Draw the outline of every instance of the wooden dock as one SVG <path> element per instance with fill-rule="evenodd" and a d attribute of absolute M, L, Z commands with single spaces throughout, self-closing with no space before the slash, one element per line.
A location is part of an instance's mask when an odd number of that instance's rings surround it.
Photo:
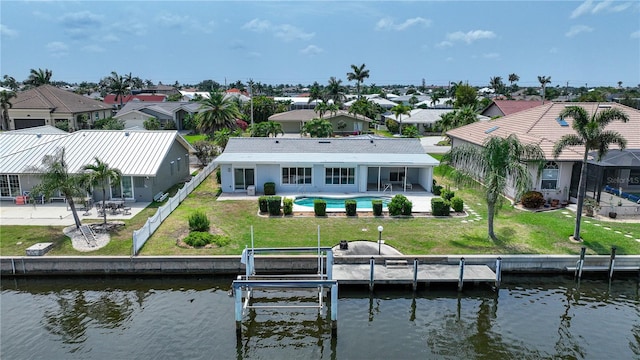
<path fill-rule="evenodd" d="M 460 265 L 435 264 L 418 264 L 417 282 L 422 284 L 437 283 L 447 283 L 458 284 L 460 276 Z M 374 280 L 375 284 L 384 284 L 388 285 L 397 284 L 413 284 L 414 280 L 414 269 L 412 264 L 402 265 L 376 264 L 374 267 Z M 333 279 L 338 280 L 338 285 L 355 284 L 370 284 L 371 267 L 370 264 L 333 264 Z M 485 265 L 465 265 L 463 275 L 463 283 L 469 283 L 496 282 L 496 273 L 489 267 Z"/>

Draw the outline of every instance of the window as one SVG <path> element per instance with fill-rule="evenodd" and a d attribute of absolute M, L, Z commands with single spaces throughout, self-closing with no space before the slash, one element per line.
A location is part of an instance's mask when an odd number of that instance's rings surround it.
<path fill-rule="evenodd" d="M 311 184 L 312 182 L 311 168 L 295 167 L 289 168 L 282 168 L 282 184 Z"/>
<path fill-rule="evenodd" d="M 15 197 L 21 195 L 20 190 L 20 184 L 18 175 L 0 175 L 0 196 L 5 197 Z"/>
<path fill-rule="evenodd" d="M 405 172 L 404 168 L 393 168 L 391 169 L 390 170 L 390 175 L 389 180 L 392 182 L 401 182 L 404 180 Z"/>
<path fill-rule="evenodd" d="M 542 178 L 541 189 L 556 189 L 557 187 L 559 170 L 558 165 L 554 162 L 547 162 L 544 167 L 542 173 Z"/>
<path fill-rule="evenodd" d="M 325 184 L 331 184 L 335 185 L 340 184 L 355 184 L 355 168 L 325 168 Z"/>
<path fill-rule="evenodd" d="M 100 114 L 99 112 L 95 112 L 94 114 L 95 120 L 99 120 L 100 118 Z"/>

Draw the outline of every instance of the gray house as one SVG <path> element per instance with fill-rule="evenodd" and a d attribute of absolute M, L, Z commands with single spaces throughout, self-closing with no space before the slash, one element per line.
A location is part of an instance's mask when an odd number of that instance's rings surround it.
<path fill-rule="evenodd" d="M 328 112 L 324 114 L 323 118 L 331 123 L 334 133 L 339 134 L 359 134 L 367 130 L 372 119 L 366 117 L 361 115 L 352 114 L 342 109 L 335 113 Z M 282 128 L 285 133 L 290 133 L 299 134 L 305 123 L 321 116 L 313 110 L 305 109 L 293 110 L 269 116 L 269 120 L 281 124 Z M 344 127 L 340 127 L 341 123 Z"/>
<path fill-rule="evenodd" d="M 120 184 L 112 184 L 106 193 L 109 199 L 124 199 L 128 201 L 152 201 L 155 194 L 165 191 L 175 184 L 185 180 L 189 177 L 189 151 L 193 149 L 184 138 L 176 131 L 116 130 L 83 130 L 70 133 L 47 132 L 35 127 L 33 131 L 7 132 L 0 133 L 0 200 L 12 200 L 30 190 L 40 182 L 39 176 L 33 172 L 42 166 L 43 156 L 52 155 L 64 147 L 69 173 L 80 173 L 84 165 L 94 163 L 96 157 L 113 168 L 119 169 L 123 175 Z M 93 200 L 102 200 L 102 189 L 93 189 Z M 59 194 L 53 196 L 53 201 L 57 198 L 64 199 Z"/>
<path fill-rule="evenodd" d="M 432 191 L 433 168 L 440 163 L 425 152 L 418 139 L 394 139 L 363 136 L 342 138 L 231 138 L 224 151 L 215 161 L 219 165 L 221 172 L 221 188 L 223 192 L 244 192 L 253 189 L 258 192 L 264 192 L 264 182 L 275 182 L 277 192 L 293 193 L 298 192 L 363 193 L 369 192 Z"/>

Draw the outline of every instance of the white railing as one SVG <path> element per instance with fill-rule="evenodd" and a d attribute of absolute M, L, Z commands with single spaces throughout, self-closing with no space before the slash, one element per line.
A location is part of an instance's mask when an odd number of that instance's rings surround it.
<path fill-rule="evenodd" d="M 172 197 L 163 205 L 159 207 L 155 214 L 149 218 L 141 228 L 133 231 L 133 246 L 132 248 L 133 256 L 136 256 L 145 243 L 158 228 L 161 224 L 197 186 L 215 170 L 216 166 L 213 162 L 208 165 L 188 182 Z"/>

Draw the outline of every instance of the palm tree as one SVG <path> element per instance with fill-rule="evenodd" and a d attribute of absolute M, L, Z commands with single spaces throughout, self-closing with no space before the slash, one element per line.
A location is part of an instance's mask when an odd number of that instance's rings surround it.
<path fill-rule="evenodd" d="M 333 100 L 334 103 L 340 105 L 345 101 L 346 97 L 344 93 L 344 88 L 341 84 L 343 80 L 337 79 L 334 77 L 330 77 L 328 85 L 325 89 L 325 95 L 324 97 L 326 101 Z"/>
<path fill-rule="evenodd" d="M 314 108 L 314 112 L 318 114 L 319 118 L 322 119 L 325 113 L 329 110 L 329 106 L 328 103 L 324 102 L 319 102 Z"/>
<path fill-rule="evenodd" d="M 12 91 L 2 91 L 0 94 L 0 105 L 2 112 L 1 130 L 9 131 L 9 116 L 8 109 L 12 108 L 12 104 L 10 100 L 15 97 L 16 97 L 16 93 Z"/>
<path fill-rule="evenodd" d="M 273 137 L 277 137 L 278 134 L 284 135 L 284 132 L 280 123 L 273 121 L 267 121 L 265 127 L 265 129 L 267 137 L 269 137 L 273 134 Z"/>
<path fill-rule="evenodd" d="M 357 66 L 353 64 L 351 66 L 352 72 L 347 72 L 347 77 L 348 81 L 356 81 L 357 95 L 360 99 L 360 93 L 361 83 L 365 80 L 363 79 L 369 78 L 369 70 L 365 70 L 365 65 L 364 62 L 361 66 Z"/>
<path fill-rule="evenodd" d="M 4 75 L 3 77 L 4 81 L 4 86 L 5 86 L 9 87 L 13 92 L 17 91 L 19 87 L 14 77 L 8 75 Z"/>
<path fill-rule="evenodd" d="M 508 75 L 508 80 L 511 84 L 510 89 L 512 93 L 514 90 L 514 83 L 518 82 L 520 78 L 519 77 L 517 74 L 513 73 Z"/>
<path fill-rule="evenodd" d="M 32 193 L 39 194 L 49 197 L 57 190 L 64 196 L 71 211 L 77 228 L 81 227 L 81 223 L 75 206 L 74 197 L 82 196 L 86 196 L 86 191 L 83 187 L 83 176 L 69 173 L 67 162 L 65 160 L 65 151 L 62 147 L 53 155 L 45 155 L 42 161 L 43 167 L 33 169 L 33 173 L 38 174 L 42 182 L 32 189 Z"/>
<path fill-rule="evenodd" d="M 316 104 L 323 100 L 323 95 L 322 90 L 320 86 L 317 82 L 314 82 L 312 86 L 310 87 L 308 103 L 309 104 L 314 101 L 316 101 Z"/>
<path fill-rule="evenodd" d="M 320 118 L 316 118 L 312 120 L 305 123 L 301 131 L 301 134 L 306 134 L 308 133 L 310 137 L 320 137 L 324 138 L 329 137 L 333 134 L 333 129 L 332 124 L 328 121 Z"/>
<path fill-rule="evenodd" d="M 52 71 L 48 69 L 43 69 L 45 70 L 39 68 L 38 70 L 30 69 L 30 74 L 28 78 L 24 83 L 32 85 L 35 87 L 41 86 L 42 85 L 49 84 L 52 76 Z"/>
<path fill-rule="evenodd" d="M 240 117 L 240 112 L 233 101 L 229 98 L 225 98 L 225 93 L 220 91 L 216 92 L 210 92 L 208 98 L 205 98 L 198 101 L 200 105 L 199 110 L 196 116 L 197 120 L 197 129 L 202 133 L 212 135 L 217 131 L 226 128 L 231 129 L 235 129 L 236 125 L 236 119 Z"/>
<path fill-rule="evenodd" d="M 399 134 L 402 135 L 402 115 L 406 115 L 410 116 L 411 107 L 403 104 L 399 104 L 390 109 L 391 111 L 395 116 L 396 120 L 399 124 Z"/>
<path fill-rule="evenodd" d="M 531 187 L 531 177 L 528 167 L 528 163 L 536 164 L 540 172 L 544 161 L 544 153 L 537 144 L 524 144 L 519 141 L 516 135 L 512 134 L 506 138 L 492 137 L 485 140 L 483 147 L 464 145 L 452 148 L 443 158 L 443 162 L 455 167 L 456 180 L 475 178 L 481 182 L 485 192 L 488 212 L 488 235 L 493 241 L 497 240 L 494 229 L 494 219 L 497 211 L 504 199 L 503 194 L 507 186 L 512 186 L 516 191 L 515 197 L 518 198 Z"/>
<path fill-rule="evenodd" d="M 92 186 L 100 186 L 102 189 L 103 224 L 107 223 L 105 207 L 106 201 L 106 189 L 112 184 L 119 184 L 122 177 L 122 174 L 120 170 L 116 168 L 112 168 L 106 163 L 102 161 L 97 157 L 95 157 L 95 164 L 88 164 L 83 166 L 83 170 L 86 170 L 85 177 L 86 175 L 85 181 Z"/>
<path fill-rule="evenodd" d="M 338 105 L 334 103 L 331 104 L 327 106 L 327 110 L 330 114 L 331 117 L 335 117 L 338 112 L 340 109 Z"/>
<path fill-rule="evenodd" d="M 458 127 L 470 124 L 476 122 L 478 119 L 476 110 L 474 106 L 470 105 L 465 105 L 462 107 L 454 111 L 454 123 L 455 127 Z"/>
<path fill-rule="evenodd" d="M 540 83 L 542 87 L 542 102 L 544 105 L 545 98 L 545 94 L 546 84 L 552 83 L 551 82 L 551 77 L 543 76 L 538 76 L 538 80 Z"/>
<path fill-rule="evenodd" d="M 504 85 L 500 76 L 495 76 L 497 77 L 491 77 L 490 80 L 490 86 L 493 90 L 494 89 L 495 94 L 500 94 Z"/>
<path fill-rule="evenodd" d="M 621 110 L 616 108 L 610 108 L 599 112 L 597 111 L 591 115 L 583 108 L 579 106 L 571 106 L 563 109 L 559 116 L 562 118 L 568 117 L 573 119 L 572 127 L 576 133 L 564 135 L 554 144 L 553 153 L 554 158 L 557 158 L 565 148 L 572 146 L 584 146 L 583 158 L 580 176 L 577 201 L 576 220 L 573 237 L 575 241 L 580 241 L 580 230 L 582 211 L 586 192 L 587 172 L 587 159 L 590 151 L 597 151 L 597 160 L 600 161 L 603 156 L 607 153 L 611 144 L 617 144 L 622 151 L 626 146 L 626 139 L 618 132 L 604 129 L 612 121 L 619 120 L 625 123 L 629 120 L 628 116 Z"/>
<path fill-rule="evenodd" d="M 124 106 L 123 105 L 123 98 L 126 94 L 129 86 L 127 81 L 125 77 L 118 75 L 116 71 L 112 71 L 111 75 L 107 77 L 106 82 L 107 90 L 115 95 L 115 101 L 120 100 L 120 107 Z"/>

